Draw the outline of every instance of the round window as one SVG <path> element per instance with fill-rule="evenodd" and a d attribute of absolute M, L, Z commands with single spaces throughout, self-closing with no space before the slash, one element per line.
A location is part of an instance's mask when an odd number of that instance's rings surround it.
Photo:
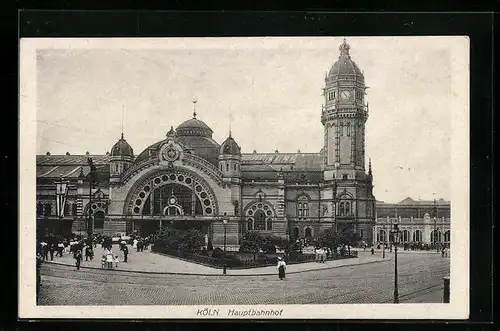
<path fill-rule="evenodd" d="M 137 199 L 135 202 L 136 205 L 141 205 L 142 201 L 141 199 Z"/>
<path fill-rule="evenodd" d="M 212 209 L 209 207 L 208 206 L 205 210 L 206 214 L 211 214 L 212 213 Z"/>
<path fill-rule="evenodd" d="M 162 181 L 166 181 L 164 182 L 168 181 L 168 176 L 166 175 L 164 175 L 161 177 Z"/>
<path fill-rule="evenodd" d="M 171 174 L 169 178 L 170 178 L 170 180 L 174 181 L 176 179 L 176 175 L 175 174 Z"/>
<path fill-rule="evenodd" d="M 191 184 L 192 181 L 191 178 L 190 179 L 189 177 L 185 179 L 185 183 L 187 184 Z"/>
<path fill-rule="evenodd" d="M 145 193 L 144 192 L 140 192 L 139 195 L 140 198 L 144 198 L 145 197 Z"/>
<path fill-rule="evenodd" d="M 210 200 L 206 199 L 203 201 L 203 202 L 205 206 L 210 206 Z"/>
<path fill-rule="evenodd" d="M 196 190 L 197 192 L 201 192 L 202 191 L 202 187 L 198 185 L 197 187 L 196 185 Z"/>
<path fill-rule="evenodd" d="M 150 190 L 150 186 L 148 185 L 147 184 L 144 188 L 145 193 L 146 192 L 149 192 Z"/>
<path fill-rule="evenodd" d="M 140 208 L 138 207 L 136 207 L 133 209 L 134 213 L 139 213 L 140 212 Z"/>
<path fill-rule="evenodd" d="M 207 193 L 205 192 L 201 192 L 200 195 L 200 197 L 204 199 L 207 198 Z"/>
<path fill-rule="evenodd" d="M 161 180 L 160 178 L 155 178 L 154 181 L 155 184 L 160 184 Z"/>
<path fill-rule="evenodd" d="M 184 180 L 184 176 L 180 175 L 179 175 L 177 179 L 179 180 L 177 181 L 183 182 Z"/>

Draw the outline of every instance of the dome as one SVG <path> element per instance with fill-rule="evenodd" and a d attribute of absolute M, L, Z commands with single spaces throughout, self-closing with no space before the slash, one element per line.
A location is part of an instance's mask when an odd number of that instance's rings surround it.
<path fill-rule="evenodd" d="M 241 150 L 239 146 L 236 142 L 232 137 L 230 133 L 229 136 L 222 144 L 219 151 L 219 154 L 232 155 L 241 155 Z"/>
<path fill-rule="evenodd" d="M 122 132 L 121 139 L 112 147 L 111 152 L 111 156 L 127 156 L 132 157 L 134 156 L 132 148 L 124 138 L 124 137 Z"/>
<path fill-rule="evenodd" d="M 356 79 L 361 81 L 364 80 L 363 74 L 359 68 L 356 64 L 351 58 L 349 51 L 350 47 L 344 38 L 343 43 L 339 46 L 340 54 L 339 59 L 336 61 L 330 70 L 328 77 L 330 79 L 334 79 L 338 78 L 345 79 Z"/>
<path fill-rule="evenodd" d="M 209 126 L 202 121 L 196 118 L 196 111 L 193 115 L 193 118 L 186 121 L 181 124 L 176 128 L 176 132 L 178 136 L 198 136 L 207 137 L 211 138 L 213 133 Z"/>

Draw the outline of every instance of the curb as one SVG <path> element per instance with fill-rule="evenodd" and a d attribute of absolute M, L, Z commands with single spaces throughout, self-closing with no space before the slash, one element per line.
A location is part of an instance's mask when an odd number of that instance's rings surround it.
<path fill-rule="evenodd" d="M 162 272 L 146 271 L 134 270 L 112 269 L 114 271 L 126 273 L 150 274 L 155 275 L 174 275 L 197 276 L 219 276 L 240 277 L 265 276 L 276 276 L 277 273 L 270 273 L 248 274 L 225 274 L 227 275 L 219 274 L 195 273 L 171 272 Z M 317 269 L 312 269 L 296 271 L 287 272 L 287 274 L 296 274 L 308 272 L 327 270 L 346 267 L 351 267 L 360 265 L 364 265 L 382 262 L 386 261 L 390 261 L 392 259 L 383 259 L 385 260 L 369 261 L 365 262 L 356 264 L 351 264 L 336 266 L 329 267 Z M 45 262 L 43 263 L 65 266 L 69 267 L 69 266 L 73 267 L 75 265 L 56 262 Z M 105 269 L 85 266 L 81 266 L 80 269 L 101 270 L 111 270 L 109 269 Z"/>

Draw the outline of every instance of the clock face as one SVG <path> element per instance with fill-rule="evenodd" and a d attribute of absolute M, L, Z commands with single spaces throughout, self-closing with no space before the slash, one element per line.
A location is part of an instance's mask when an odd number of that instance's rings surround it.
<path fill-rule="evenodd" d="M 174 197 L 171 197 L 169 200 L 170 204 L 175 204 L 176 200 Z"/>
<path fill-rule="evenodd" d="M 350 92 L 346 90 L 342 91 L 341 92 L 341 97 L 344 101 L 345 100 L 350 98 Z"/>

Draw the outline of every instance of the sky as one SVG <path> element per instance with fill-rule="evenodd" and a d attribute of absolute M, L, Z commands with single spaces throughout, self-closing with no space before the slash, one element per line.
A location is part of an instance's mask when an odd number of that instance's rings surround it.
<path fill-rule="evenodd" d="M 37 118 L 37 154 L 82 154 L 101 155 L 106 153 L 120 137 L 122 131 L 137 155 L 148 146 L 163 139 L 171 126 L 175 127 L 192 117 L 195 99 L 197 117 L 211 127 L 216 141 L 222 143 L 230 131 L 244 153 L 261 152 L 319 152 L 323 144 L 323 128 L 320 119 L 325 74 L 338 58 L 342 37 L 322 37 L 318 38 L 187 38 L 158 39 L 150 43 L 115 44 L 111 41 L 90 43 L 77 47 L 55 47 L 37 50 Z M 371 159 L 374 178 L 374 193 L 377 200 L 396 203 L 409 196 L 415 199 L 450 198 L 450 151 L 452 104 L 452 63 L 449 43 L 442 37 L 346 37 L 352 58 L 364 72 L 370 113 L 366 125 L 366 157 Z"/>

